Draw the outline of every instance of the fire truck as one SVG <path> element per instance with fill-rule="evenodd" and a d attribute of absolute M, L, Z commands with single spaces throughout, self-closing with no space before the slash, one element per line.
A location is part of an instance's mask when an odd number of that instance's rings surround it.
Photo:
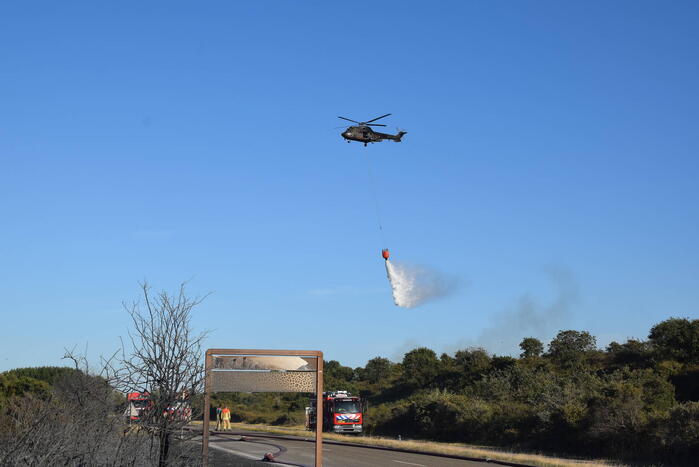
<path fill-rule="evenodd" d="M 346 391 L 335 391 L 333 392 L 324 392 L 322 397 L 323 403 L 322 411 L 324 431 L 331 431 L 337 433 L 362 433 L 363 413 L 362 402 L 360 398 L 352 395 Z M 306 408 L 306 428 L 309 430 L 315 430 L 316 426 L 316 400 L 314 396 L 310 400 L 310 406 Z"/>
<path fill-rule="evenodd" d="M 147 392 L 132 392 L 127 394 L 127 406 L 125 414 L 129 422 L 137 422 L 141 420 L 143 412 L 151 408 L 153 404 L 150 394 Z"/>
<path fill-rule="evenodd" d="M 127 394 L 127 406 L 124 414 L 129 423 L 138 422 L 143 422 L 147 412 L 154 409 L 154 402 L 149 392 L 132 392 Z M 172 421 L 190 421 L 192 416 L 192 411 L 188 393 L 185 391 L 178 395 L 177 399 L 164 408 L 162 415 Z"/>

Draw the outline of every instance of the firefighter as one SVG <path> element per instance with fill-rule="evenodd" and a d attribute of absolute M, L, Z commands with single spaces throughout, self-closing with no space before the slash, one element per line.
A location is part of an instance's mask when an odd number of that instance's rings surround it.
<path fill-rule="evenodd" d="M 223 422 L 223 430 L 229 430 L 231 429 L 230 424 L 231 413 L 227 406 L 225 407 L 224 407 L 221 413 L 221 417 Z"/>
<path fill-rule="evenodd" d="M 222 420 L 221 417 L 222 411 L 221 407 L 216 407 L 216 431 L 220 431 L 221 429 L 221 424 Z"/>

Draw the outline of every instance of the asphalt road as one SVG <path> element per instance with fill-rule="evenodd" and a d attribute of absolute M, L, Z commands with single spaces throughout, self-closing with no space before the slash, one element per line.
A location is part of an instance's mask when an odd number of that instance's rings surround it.
<path fill-rule="evenodd" d="M 327 467 L 367 467 L 371 466 L 416 467 L 471 467 L 493 465 L 488 463 L 446 458 L 425 454 L 417 454 L 373 449 L 360 446 L 349 446 L 329 444 L 323 444 L 323 465 Z M 251 437 L 249 441 L 240 441 L 240 436 L 230 435 L 216 435 L 212 434 L 210 438 L 210 448 L 215 451 L 238 457 L 240 464 L 233 463 L 228 465 L 256 465 L 254 461 L 262 459 L 267 452 L 275 453 L 281 448 L 283 452 L 274 459 L 281 463 L 288 463 L 311 467 L 314 465 L 314 443 L 303 441 L 268 438 Z M 272 466 L 281 464 L 260 461 L 260 465 Z M 258 436 L 263 433 L 253 433 Z"/>

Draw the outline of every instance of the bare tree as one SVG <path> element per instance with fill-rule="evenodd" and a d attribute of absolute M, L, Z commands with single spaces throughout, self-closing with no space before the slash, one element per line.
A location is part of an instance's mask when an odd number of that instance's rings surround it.
<path fill-rule="evenodd" d="M 192 403 L 194 397 L 202 393 L 204 375 L 203 342 L 208 333 L 204 332 L 197 334 L 192 330 L 191 323 L 193 310 L 204 298 L 189 298 L 185 292 L 185 283 L 181 284 L 178 293 L 172 295 L 164 291 L 153 294 L 145 281 L 142 285 L 142 301 L 124 305 L 132 320 L 133 330 L 129 332 L 128 350 L 124 344 L 116 379 L 113 385 L 126 392 L 134 391 L 149 392 L 153 403 L 152 407 L 144 413 L 143 421 L 157 440 L 158 450 L 158 466 L 171 465 L 171 456 L 178 456 L 185 440 L 183 429 L 193 415 L 191 411 L 196 405 Z"/>
<path fill-rule="evenodd" d="M 5 400 L 0 406 L 0 465 L 76 465 L 136 465 L 183 466 L 200 462 L 197 443 L 188 442 L 194 435 L 182 430 L 192 417 L 192 409 L 200 406 L 191 402 L 202 393 L 204 372 L 202 343 L 208 333 L 195 334 L 191 327 L 192 310 L 203 300 L 187 298 L 184 283 L 175 296 L 164 292 L 152 294 L 148 285 L 142 283 L 143 300 L 124 306 L 132 319 L 133 326 L 126 344 L 110 358 L 102 359 L 96 372 L 90 368 L 86 357 L 68 349 L 64 357 L 72 362 L 73 369 L 44 393 L 31 393 Z M 140 424 L 129 426 L 124 415 L 125 392 L 149 392 L 153 406 L 140 414 Z"/>

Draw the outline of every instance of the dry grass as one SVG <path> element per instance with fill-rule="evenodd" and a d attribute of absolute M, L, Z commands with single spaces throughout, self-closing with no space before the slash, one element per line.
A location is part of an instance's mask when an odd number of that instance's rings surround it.
<path fill-rule="evenodd" d="M 352 436 L 329 433 L 323 433 L 323 439 L 351 443 L 361 445 L 366 445 L 413 450 L 426 453 L 444 454 L 504 461 L 540 467 L 603 467 L 622 466 L 623 464 L 609 462 L 601 460 L 581 460 L 557 458 L 538 454 L 519 453 L 491 448 L 454 443 L 444 443 L 415 440 L 399 440 L 387 438 L 364 436 Z M 312 439 L 314 435 L 302 426 L 273 426 L 257 424 L 232 423 L 233 430 L 250 431 L 258 431 L 286 435 L 300 436 Z"/>

